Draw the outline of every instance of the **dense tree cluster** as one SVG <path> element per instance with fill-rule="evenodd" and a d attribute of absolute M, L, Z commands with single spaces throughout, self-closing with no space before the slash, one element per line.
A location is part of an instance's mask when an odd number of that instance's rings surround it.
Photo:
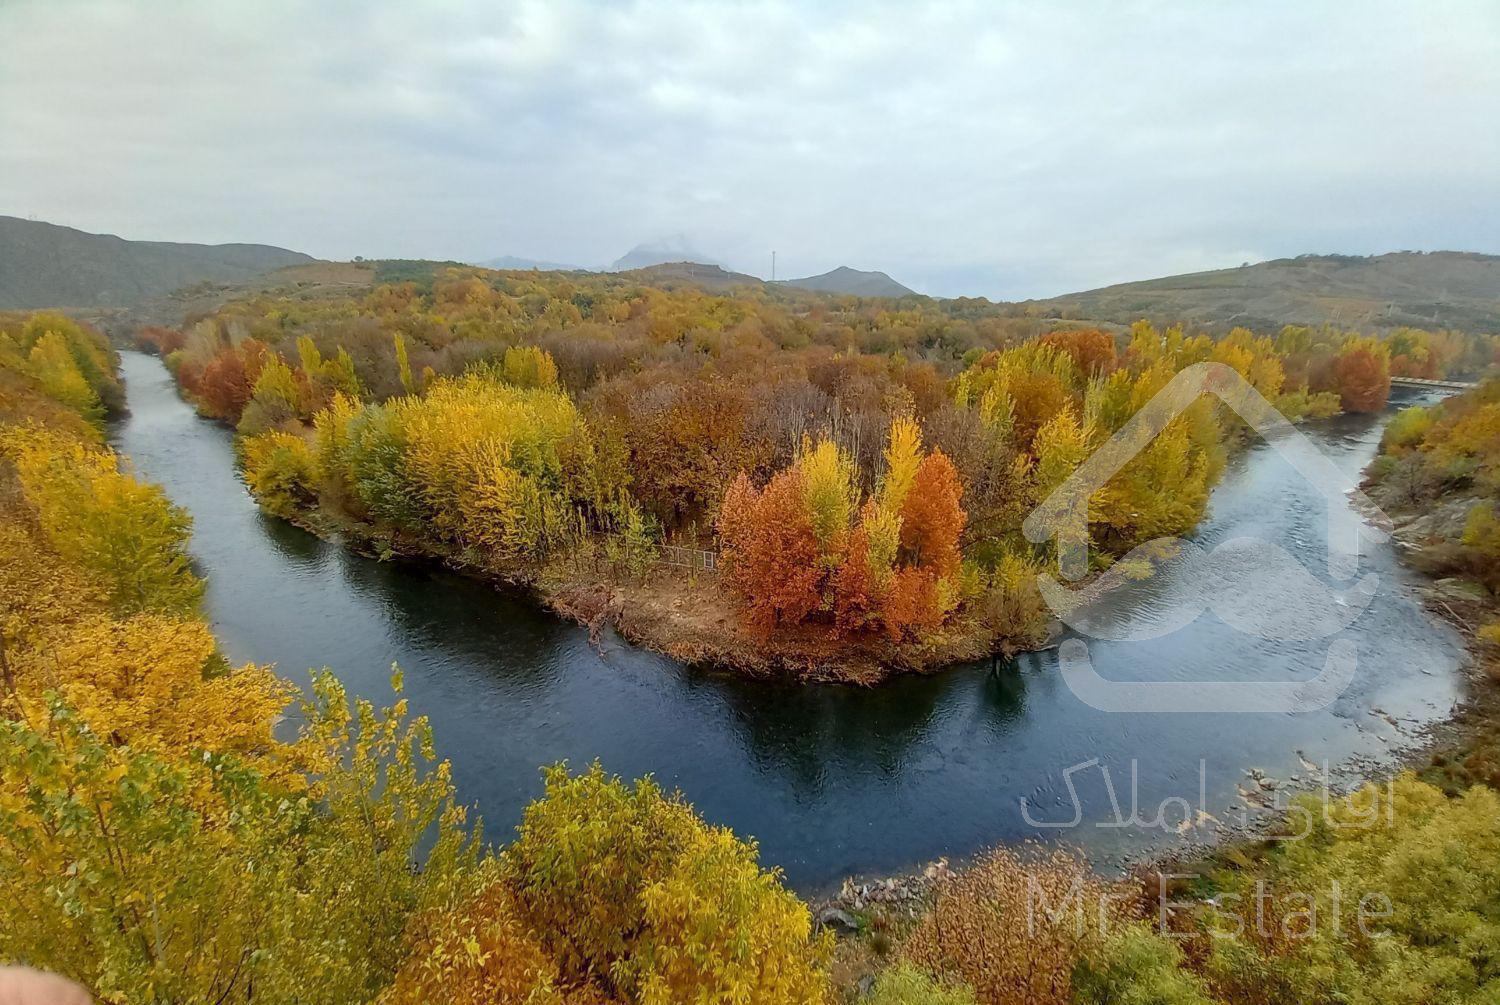
<path fill-rule="evenodd" d="M 864 300 L 790 291 L 657 289 L 622 276 L 429 269 L 349 297 L 251 297 L 185 329 L 146 332 L 202 411 L 239 426 L 247 481 L 268 509 L 286 516 L 314 508 L 517 578 L 567 581 L 607 571 L 646 572 L 661 540 L 723 550 L 730 584 L 744 603 L 746 620 L 764 633 L 811 623 L 838 635 L 914 641 L 949 627 L 1023 646 L 1044 632 L 1042 609 L 1027 581 L 1048 555 L 1020 537 L 1020 520 L 1182 369 L 1202 361 L 1229 365 L 1293 419 L 1383 408 L 1392 372 L 1432 374 L 1485 365 L 1494 350 L 1488 338 L 1400 329 L 1383 341 L 1333 329 L 1285 328 L 1272 339 L 1238 328 L 1219 338 L 1140 323 L 1125 333 L 1041 322 L 980 301 Z M 1195 405 L 1091 500 L 1093 553 L 1102 564 L 1153 538 L 1184 533 L 1199 521 L 1239 423 L 1208 400 Z"/>

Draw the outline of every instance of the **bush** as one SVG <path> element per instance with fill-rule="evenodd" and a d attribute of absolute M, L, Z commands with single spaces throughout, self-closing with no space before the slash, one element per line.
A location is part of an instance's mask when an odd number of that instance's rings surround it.
<path fill-rule="evenodd" d="M 982 1005 L 1063 1005 L 1071 1000 L 1071 975 L 1087 944 L 1100 934 L 1100 926 L 1122 917 L 1125 905 L 1110 886 L 1093 877 L 1085 860 L 1067 851 L 1045 852 L 1031 846 L 1017 850 L 1002 848 L 991 852 L 940 887 L 932 910 L 924 917 L 901 950 L 903 958 L 932 973 L 968 984 Z"/>
<path fill-rule="evenodd" d="M 819 1002 L 825 994 L 828 941 L 811 935 L 811 919 L 805 906 L 781 886 L 778 874 L 758 869 L 755 845 L 737 840 L 730 830 L 706 826 L 678 795 L 667 796 L 648 778 L 628 787 L 597 765 L 573 778 L 562 764 L 545 770 L 546 794 L 526 809 L 517 838 L 502 855 L 523 918 L 553 955 L 565 980 L 590 980 L 633 1001 L 645 1003 L 752 1001 L 766 1005 Z"/>
<path fill-rule="evenodd" d="M 112 452 L 93 450 L 33 428 L 17 429 L 0 444 L 0 453 L 13 459 L 24 496 L 33 507 L 47 542 L 64 558 L 102 580 L 117 613 L 184 613 L 196 609 L 203 585 L 192 573 L 186 546 L 191 523 L 187 514 L 170 502 L 160 488 L 119 471 Z"/>
<path fill-rule="evenodd" d="M 295 434 L 277 431 L 271 431 L 239 440 L 242 465 L 246 483 L 261 505 L 274 514 L 286 517 L 311 506 L 317 500 L 318 470 L 316 459 L 305 438 Z"/>
<path fill-rule="evenodd" d="M 879 974 L 866 1005 L 975 1005 L 974 993 L 962 985 L 940 982 L 918 968 L 903 964 L 891 968 Z"/>
<path fill-rule="evenodd" d="M 1500 979 L 1500 958 L 1494 953 L 1500 928 L 1500 799 L 1488 788 L 1476 785 L 1455 800 L 1407 773 L 1386 785 L 1371 784 L 1326 808 L 1315 802 L 1306 805 L 1311 831 L 1302 841 L 1286 843 L 1264 872 L 1233 877 L 1220 902 L 1236 905 L 1236 913 L 1218 920 L 1205 966 L 1220 998 L 1243 1003 L 1298 1002 L 1359 1005 L 1422 1005 L 1426 1003 L 1484 1001 Z"/>
<path fill-rule="evenodd" d="M 1382 452 L 1396 452 L 1419 446 L 1434 423 L 1433 411 L 1418 405 L 1400 410 L 1388 423 L 1382 436 L 1381 447 Z"/>
<path fill-rule="evenodd" d="M 1211 1000 L 1199 978 L 1186 968 L 1183 956 L 1175 943 L 1142 923 L 1134 923 L 1111 933 L 1097 945 L 1086 951 L 1072 973 L 1073 999 L 1076 1005 L 1211 1005 Z"/>
<path fill-rule="evenodd" d="M 431 909 L 416 916 L 409 929 L 409 952 L 391 987 L 379 998 L 379 1005 L 429 1005 L 440 1002 L 450 1005 L 564 1005 L 556 965 L 515 916 L 513 900 L 504 882 L 494 881 L 455 906 Z"/>
<path fill-rule="evenodd" d="M 38 723 L 0 718 L 0 900 L 0 958 L 28 963 L 78 979 L 101 1001 L 129 1003 L 194 1002 L 299 1002 L 328 1005 L 370 1001 L 389 983 L 400 961 L 407 917 L 435 903 L 476 865 L 476 851 L 443 764 L 433 763 L 425 722 L 408 720 L 403 704 L 378 712 L 363 701 L 351 708 L 342 690 L 326 676 L 317 681 L 297 750 L 317 769 L 312 779 L 230 755 L 165 756 L 108 741 L 57 702 Z"/>

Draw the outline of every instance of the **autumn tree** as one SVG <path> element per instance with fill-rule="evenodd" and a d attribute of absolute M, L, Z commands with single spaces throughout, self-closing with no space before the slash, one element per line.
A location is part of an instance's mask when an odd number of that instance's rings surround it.
<path fill-rule="evenodd" d="M 69 561 L 100 577 L 107 587 L 114 609 L 123 614 L 147 612 L 180 613 L 195 609 L 203 587 L 191 570 L 186 545 L 191 520 L 184 511 L 170 503 L 159 487 L 141 482 L 118 469 L 115 455 L 34 431 L 14 431 L 0 438 L 0 451 L 14 463 L 22 490 L 50 546 Z"/>
<path fill-rule="evenodd" d="M 929 569 L 939 578 L 951 577 L 957 572 L 961 557 L 959 541 L 964 529 L 966 515 L 961 505 L 962 488 L 959 476 L 951 461 L 939 450 L 922 458 L 901 508 L 901 546 L 914 564 Z"/>
<path fill-rule="evenodd" d="M 1348 412 L 1377 412 L 1384 408 L 1389 396 L 1390 376 L 1387 352 L 1381 344 L 1372 339 L 1356 339 L 1347 343 L 1334 360 L 1333 371 L 1343 409 Z"/>
<path fill-rule="evenodd" d="M 1042 336 L 1039 342 L 1061 350 L 1070 356 L 1080 372 L 1086 377 L 1091 378 L 1108 374 L 1117 364 L 1117 354 L 1114 336 L 1097 329 L 1060 329 Z"/>
<path fill-rule="evenodd" d="M 0 905 L 0 957 L 22 959 L 77 980 L 103 1001 L 301 1001 L 332 1004 L 373 999 L 390 981 L 401 960 L 408 917 L 450 891 L 477 864 L 477 848 L 453 795 L 446 765 L 433 761 L 426 723 L 408 718 L 402 702 L 383 710 L 349 700 L 326 676 L 316 683 L 296 749 L 315 773 L 309 778 L 278 777 L 237 755 L 197 752 L 184 758 L 106 741 L 58 701 L 39 720 L 0 718 L 0 876 L 8 895 Z"/>
<path fill-rule="evenodd" d="M 820 560 L 823 554 L 809 515 L 803 474 L 797 466 L 778 473 L 762 490 L 756 490 L 747 475 L 741 473 L 726 492 L 717 524 L 729 575 L 748 601 L 750 622 L 765 633 L 778 626 L 798 624 L 821 605 L 820 585 L 825 571 Z"/>
<path fill-rule="evenodd" d="M 782 887 L 778 873 L 758 868 L 755 845 L 739 840 L 726 829 L 707 826 L 678 795 L 668 795 L 648 779 L 628 786 L 595 765 L 579 776 L 570 776 L 562 765 L 546 769 L 546 794 L 527 809 L 515 840 L 502 855 L 521 915 L 555 959 L 565 979 L 591 981 L 628 1001 L 661 1005 L 690 1001 L 752 1001 L 769 1005 L 815 1003 L 824 1000 L 829 941 L 813 934 L 808 909 Z"/>

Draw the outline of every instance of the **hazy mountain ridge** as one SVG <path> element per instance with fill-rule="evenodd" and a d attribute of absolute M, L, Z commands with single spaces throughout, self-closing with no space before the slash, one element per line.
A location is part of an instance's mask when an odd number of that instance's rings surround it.
<path fill-rule="evenodd" d="M 1141 318 L 1223 327 L 1238 326 L 1268 331 L 1290 323 L 1388 328 L 1406 325 L 1430 328 L 1450 327 L 1476 331 L 1500 331 L 1500 256 L 1468 252 L 1430 252 L 1395 252 L 1375 256 L 1307 255 L 1230 268 L 1131 282 L 1024 303 L 1048 315 L 1128 324 Z"/>
<path fill-rule="evenodd" d="M 1271 332 L 1286 324 L 1336 324 L 1352 328 L 1451 327 L 1474 331 L 1500 331 L 1500 256 L 1467 252 L 1392 252 L 1378 256 L 1310 255 L 1126 283 L 1016 304 L 1030 316 L 1124 324 L 1143 318 L 1222 330 L 1236 325 Z M 134 307 L 204 283 L 228 286 L 243 284 L 282 268 L 318 263 L 312 256 L 278 247 L 240 243 L 216 245 L 130 240 L 0 215 L 0 309 Z M 874 298 L 897 298 L 915 293 L 883 272 L 839 267 L 821 275 L 772 282 L 727 269 L 715 262 L 680 258 L 654 262 L 683 238 L 635 247 L 611 267 L 646 284 L 672 288 L 691 284 L 720 293 L 738 287 L 781 287 Z M 488 269 L 578 271 L 580 267 L 503 255 L 481 264 Z M 634 257 L 651 264 L 621 268 Z"/>
<path fill-rule="evenodd" d="M 695 249 L 684 235 L 675 235 L 638 244 L 608 266 L 607 271 L 624 272 L 666 264 L 689 263 L 723 267 L 723 263 L 718 258 Z"/>
<path fill-rule="evenodd" d="M 249 244 L 212 245 L 128 240 L 112 235 L 95 234 L 42 222 L 0 215 L 0 309 L 21 309 L 45 307 L 107 307 L 128 305 L 204 281 L 229 282 L 256 276 L 284 266 L 314 262 L 312 256 L 273 246 Z"/>

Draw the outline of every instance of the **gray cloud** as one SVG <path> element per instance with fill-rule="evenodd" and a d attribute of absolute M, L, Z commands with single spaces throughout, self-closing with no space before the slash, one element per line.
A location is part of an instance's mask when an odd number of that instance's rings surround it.
<path fill-rule="evenodd" d="M 327 257 L 390 256 L 477 259 L 506 254 L 604 264 L 640 241 L 677 232 L 738 268 L 763 275 L 774 247 L 781 275 L 820 272 L 839 264 L 883 269 L 926 293 L 1018 298 L 1307 251 L 1366 253 L 1403 248 L 1500 249 L 1500 7 L 1492 3 L 1106 4 L 694 3 L 165 3 L 0 0 L 0 210 L 138 238 L 277 243 Z"/>

